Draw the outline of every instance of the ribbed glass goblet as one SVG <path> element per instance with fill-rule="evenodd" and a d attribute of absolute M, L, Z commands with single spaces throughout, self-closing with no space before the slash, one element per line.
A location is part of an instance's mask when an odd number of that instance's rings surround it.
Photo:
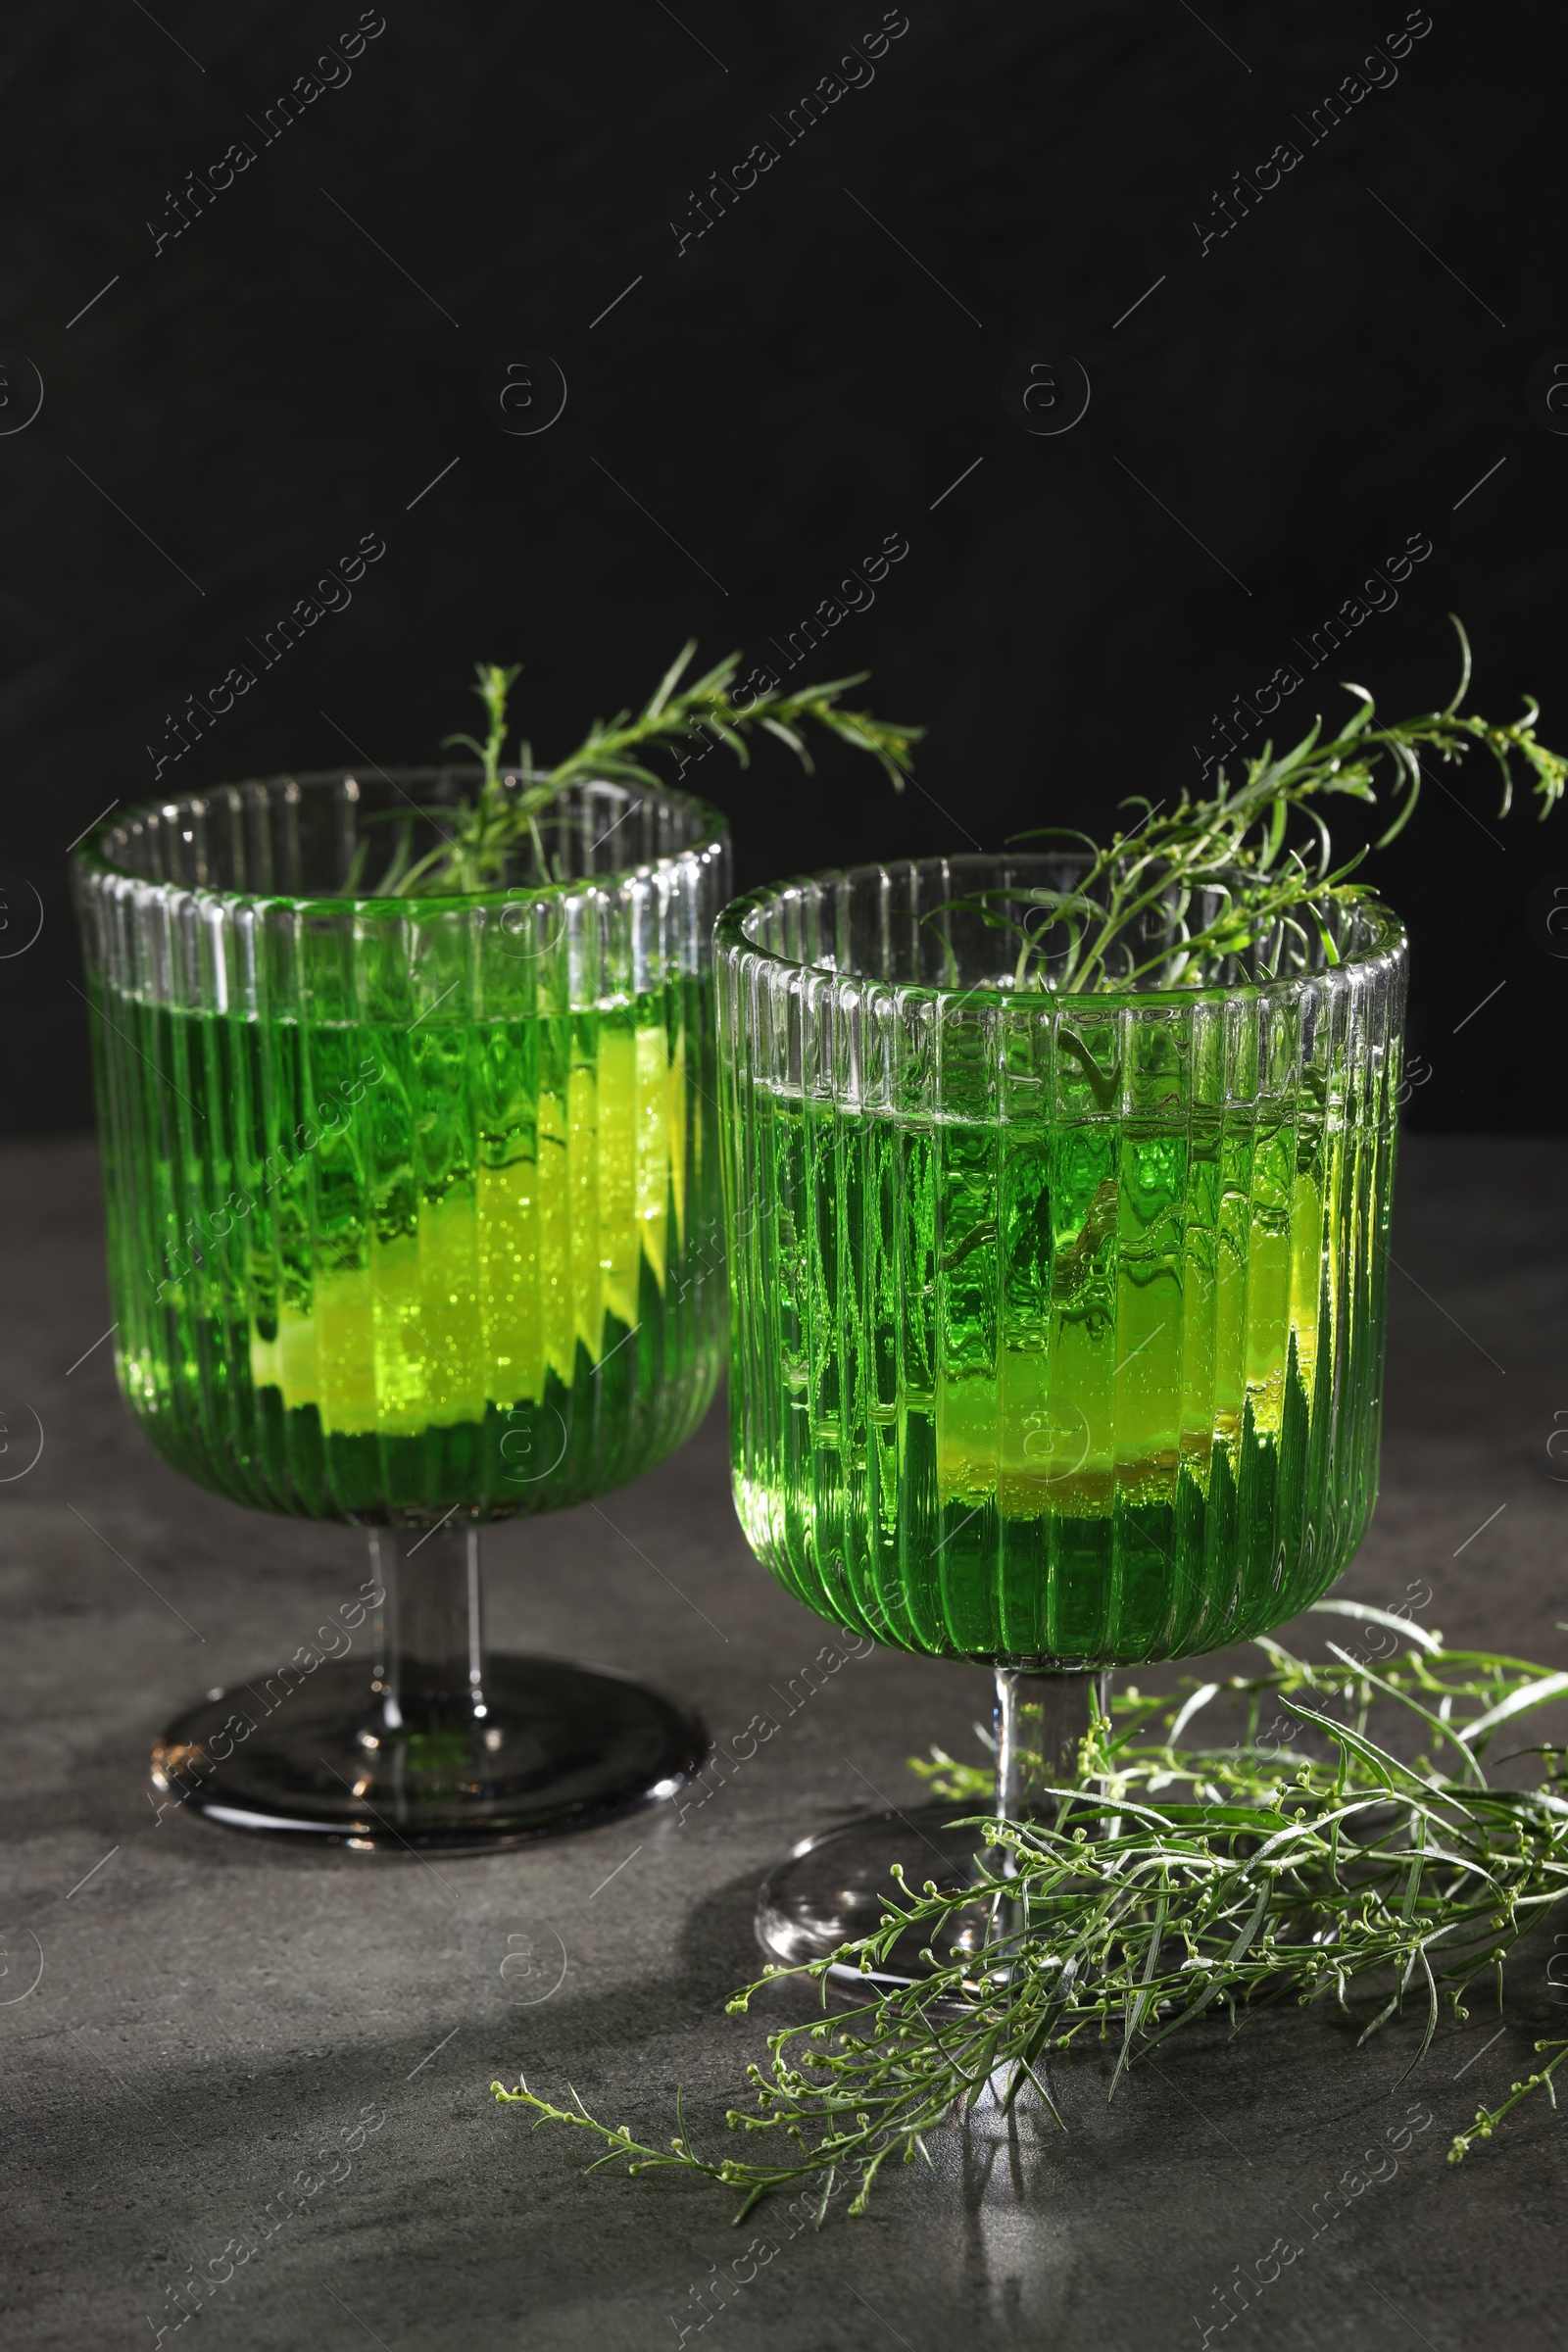
<path fill-rule="evenodd" d="M 485 1655 L 477 1533 L 484 1522 L 566 1506 L 637 1477 L 686 1440 L 707 1409 L 719 1369 L 723 1315 L 712 1102 L 710 935 L 729 865 L 718 813 L 677 792 L 595 782 L 568 789 L 496 890 L 461 896 L 388 896 L 391 879 L 445 836 L 440 810 L 478 789 L 477 771 L 442 769 L 290 776 L 215 790 L 115 817 L 75 856 L 74 875 L 90 979 L 119 1375 L 124 1396 L 158 1450 L 199 1484 L 260 1508 L 371 1529 L 370 1599 L 381 1606 L 375 1673 L 304 1645 L 290 1677 L 211 1699 L 169 1730 L 155 1749 L 155 1776 L 214 1821 L 356 1844 L 494 1845 L 596 1819 L 673 1788 L 701 1757 L 706 1737 L 690 1715 L 628 1680 L 550 1661 Z"/>
<path fill-rule="evenodd" d="M 752 893 L 721 915 L 715 948 L 730 1273 L 732 1453 L 737 1511 L 756 1555 L 802 1602 L 839 1625 L 907 1650 L 995 1667 L 1001 1811 L 1022 1819 L 1069 1774 L 1106 1669 L 1215 1649 L 1284 1621 L 1323 1593 L 1355 1550 L 1376 1495 L 1389 1212 L 1406 957 L 1397 921 L 1370 900 L 1312 920 L 1289 923 L 1210 986 L 1065 995 L 1014 985 L 1017 940 L 961 903 L 986 891 L 992 911 L 1030 919 L 1029 889 L 1075 884 L 1083 867 L 1059 857 L 1010 856 L 866 867 Z M 893 1816 L 817 1840 L 768 1882 L 759 1922 L 765 1945 L 789 1960 L 814 1956 L 874 1922 L 894 1857 L 923 1882 L 938 1846 L 960 1874 L 967 1861 L 936 1811 L 908 1826 Z M 1152 917 L 1140 953 L 1179 935 L 1174 906 Z"/>

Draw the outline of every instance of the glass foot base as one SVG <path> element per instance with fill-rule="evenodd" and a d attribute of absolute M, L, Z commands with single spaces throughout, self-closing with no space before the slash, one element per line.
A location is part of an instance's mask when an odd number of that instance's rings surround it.
<path fill-rule="evenodd" d="M 361 1850 L 492 1850 L 595 1825 L 671 1794 L 698 1771 L 710 1744 L 702 1722 L 634 1681 L 562 1661 L 503 1654 L 486 1660 L 482 1707 L 466 1697 L 444 1706 L 426 1701 L 416 1723 L 388 1724 L 386 1702 L 368 1686 L 363 1666 L 325 1662 L 304 1683 L 264 1694 L 244 1684 L 219 1693 L 177 1719 L 153 1745 L 153 1780 L 169 1807 L 184 1806 L 223 1828 Z"/>
<path fill-rule="evenodd" d="M 899 1862 L 911 1892 L 918 1893 L 930 1880 L 944 1892 L 977 1883 L 976 1831 L 947 1826 L 959 1814 L 979 1809 L 970 1804 L 932 1805 L 866 1816 L 804 1841 L 762 1884 L 754 1920 L 759 1939 L 769 1958 L 792 1966 L 825 1957 L 844 1941 L 876 1930 L 888 1897 L 899 1892 L 891 1868 Z M 887 1959 L 866 1975 L 856 1966 L 835 1966 L 829 1973 L 842 1988 L 906 1985 L 933 1973 L 932 1964 L 920 1958 L 920 1938 L 912 1933 L 896 1942 Z M 938 1963 L 950 1966 L 983 1941 L 990 1917 L 990 1901 L 984 1899 L 950 1916 L 945 1944 L 937 1946 Z"/>

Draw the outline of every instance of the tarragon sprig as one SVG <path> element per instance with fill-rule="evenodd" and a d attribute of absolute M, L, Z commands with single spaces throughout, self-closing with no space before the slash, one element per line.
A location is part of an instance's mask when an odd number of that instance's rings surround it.
<path fill-rule="evenodd" d="M 640 712 L 623 710 L 609 721 L 596 720 L 581 744 L 551 768 L 536 768 L 531 743 L 523 739 L 515 772 L 502 768 L 508 699 L 519 669 L 477 663 L 475 688 L 490 723 L 483 741 L 463 733 L 446 738 L 445 745 L 470 749 L 482 766 L 479 792 L 472 802 L 423 812 L 444 827 L 447 838 L 413 864 L 397 858 L 378 895 L 440 895 L 495 888 L 505 881 L 511 860 L 526 851 L 539 883 L 554 881 L 538 820 L 570 783 L 597 779 L 658 786 L 662 780 L 646 763 L 646 753 L 661 745 L 705 738 L 724 745 L 745 767 L 750 761 L 749 735 L 760 729 L 785 745 L 809 772 L 812 762 L 804 728 L 811 724 L 874 758 L 896 787 L 902 789 L 921 727 L 898 725 L 843 706 L 841 698 L 869 674 L 862 671 L 787 693 L 769 689 L 738 698 L 732 691 L 743 656 L 733 652 L 688 685 L 680 684 L 698 650 L 689 639 Z"/>
<path fill-rule="evenodd" d="M 1019 942 L 1012 983 L 1018 988 L 1069 995 L 1212 983 L 1229 959 L 1262 951 L 1272 971 L 1320 943 L 1329 962 L 1338 960 L 1327 909 L 1367 897 L 1367 886 L 1350 878 L 1369 852 L 1364 850 L 1337 864 L 1321 803 L 1342 797 L 1376 806 L 1387 784 L 1394 811 L 1374 846 L 1382 850 L 1403 830 L 1418 804 L 1424 775 L 1423 754 L 1449 764 L 1483 745 L 1501 772 L 1500 816 L 1511 808 L 1517 764 L 1530 776 L 1544 818 L 1568 787 L 1568 760 L 1536 739 L 1539 707 L 1528 698 L 1522 718 L 1504 726 L 1459 710 L 1472 676 L 1469 643 L 1457 616 L 1450 616 L 1459 638 L 1462 669 L 1456 693 L 1446 708 L 1378 728 L 1372 695 L 1360 685 L 1347 684 L 1358 707 L 1345 728 L 1325 741 L 1321 717 L 1292 749 L 1276 755 L 1270 741 L 1234 781 L 1221 766 L 1211 798 L 1197 800 L 1184 790 L 1173 807 L 1136 795 L 1122 805 L 1145 813 L 1103 845 L 1064 827 L 1034 828 L 1016 840 L 1076 845 L 1088 861 L 1069 885 L 993 889 L 967 902 Z M 1218 893 L 1220 908 L 1194 919 L 1195 900 Z M 1307 821 L 1306 846 L 1291 834 L 1298 813 Z"/>
<path fill-rule="evenodd" d="M 1238 2025 L 1262 2005 L 1373 1995 L 1362 2042 L 1413 2005 L 1423 2020 L 1411 2067 L 1427 2054 L 1444 2010 L 1462 2022 L 1473 1985 L 1499 1973 L 1509 1948 L 1568 1891 L 1568 1750 L 1541 1746 L 1536 1786 L 1523 1789 L 1490 1781 L 1483 1764 L 1496 1732 L 1568 1692 L 1568 1675 L 1490 1652 L 1446 1650 L 1439 1638 L 1385 1610 L 1330 1601 L 1318 1609 L 1378 1626 L 1411 1646 L 1382 1665 L 1334 1643 L 1329 1664 L 1307 1664 L 1265 1638 L 1267 1672 L 1155 1697 L 1126 1690 L 1084 1743 L 1081 1772 L 1050 1824 L 1005 1823 L 989 1813 L 990 1776 L 941 1757 L 926 1775 L 957 1806 L 970 1799 L 977 1848 L 989 1842 L 993 1862 L 965 1888 L 889 1886 L 879 1927 L 817 1962 L 770 1970 L 727 2004 L 738 2014 L 766 1986 L 793 1977 L 827 1992 L 829 1971 L 870 1973 L 906 1937 L 933 1957 L 929 1976 L 768 2034 L 766 2063 L 748 2068 L 753 2103 L 728 2111 L 729 2128 L 760 2146 L 757 2155 L 700 2155 L 685 2125 L 662 2146 L 520 2083 L 496 2095 L 589 2133 L 603 2148 L 593 2167 L 624 2161 L 633 2174 L 675 2167 L 741 2192 L 741 2216 L 760 2198 L 807 2180 L 854 2180 L 858 2214 L 884 2163 L 927 2158 L 926 2135 L 987 2099 L 1005 2109 L 1031 2094 L 1059 2125 L 1050 2078 L 1064 2049 L 1088 2036 L 1116 2048 L 1111 2095 L 1127 2070 L 1212 2011 Z M 1536 2043 L 1547 2061 L 1452 2142 L 1454 2161 L 1536 2086 L 1555 2101 L 1554 2075 L 1568 2057 L 1568 2038 Z M 1183 1738 L 1216 1701 L 1241 1706 L 1240 1737 L 1205 1747 Z M 954 1953 L 954 1932 L 989 1915 L 977 1947 Z M 1396 1727 L 1400 1754 L 1368 1728 L 1378 1714 Z"/>

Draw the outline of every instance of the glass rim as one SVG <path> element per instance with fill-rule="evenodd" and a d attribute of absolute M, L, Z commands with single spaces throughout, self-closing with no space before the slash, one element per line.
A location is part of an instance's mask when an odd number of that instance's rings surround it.
<path fill-rule="evenodd" d="M 988 982 L 960 986 L 935 981 L 895 981 L 780 952 L 746 935 L 746 920 L 793 892 L 871 875 L 996 862 L 1008 856 L 1070 863 L 1072 853 L 1033 852 L 967 852 L 890 861 L 866 860 L 853 866 L 825 868 L 760 886 L 731 900 L 718 913 L 714 928 L 714 953 L 727 950 L 780 970 L 818 976 L 843 988 L 875 989 L 935 1002 L 988 1006 L 1029 1004 L 1112 1008 L 1171 1008 L 1200 1003 L 1250 1002 L 1290 997 L 1304 984 L 1343 985 L 1351 975 L 1392 969 L 1407 956 L 1408 935 L 1400 916 L 1373 892 L 1354 903 L 1355 911 L 1373 923 L 1375 936 L 1332 964 L 1268 980 L 1199 984 L 1161 989 L 1098 989 L 1071 994 L 1051 990 L 1022 990 Z M 1309 892 L 1278 912 L 1287 915 L 1313 903 Z"/>
<path fill-rule="evenodd" d="M 294 771 L 217 784 L 168 799 L 150 798 L 105 814 L 71 853 L 71 862 L 93 886 L 126 883 L 164 900 L 196 898 L 225 906 L 412 913 L 417 909 L 441 911 L 514 906 L 522 901 L 564 901 L 614 888 L 662 871 L 725 846 L 729 820 L 715 805 L 670 784 L 633 786 L 623 779 L 583 775 L 564 787 L 564 796 L 590 786 L 654 799 L 691 812 L 700 822 L 700 832 L 685 846 L 628 865 L 561 882 L 500 886 L 480 891 L 397 895 L 271 891 L 171 880 L 135 873 L 103 854 L 104 840 L 141 817 L 178 817 L 185 809 L 203 811 L 219 797 L 281 785 L 323 786 L 373 776 L 400 786 L 439 775 L 480 781 L 484 770 L 474 762 L 429 762 L 388 769 L 370 764 Z"/>

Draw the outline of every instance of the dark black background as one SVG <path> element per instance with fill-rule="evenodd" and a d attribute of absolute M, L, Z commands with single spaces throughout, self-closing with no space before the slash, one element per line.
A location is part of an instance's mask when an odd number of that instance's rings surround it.
<path fill-rule="evenodd" d="M 516 710 L 545 758 L 649 687 L 685 635 L 764 656 L 891 532 L 910 551 L 796 677 L 869 667 L 871 708 L 929 726 L 914 788 L 896 798 L 869 761 L 837 752 L 807 780 L 771 746 L 744 775 L 716 752 L 690 779 L 732 813 L 741 881 L 858 858 L 987 845 L 1028 822 L 1105 822 L 1117 796 L 1195 781 L 1215 713 L 1258 684 L 1411 533 L 1434 552 L 1286 710 L 1344 710 L 1330 680 L 1360 678 L 1392 714 L 1447 698 L 1455 608 L 1475 639 L 1478 707 L 1502 716 L 1539 692 L 1546 739 L 1568 744 L 1562 643 L 1568 446 L 1529 416 L 1523 379 L 1537 357 L 1567 343 L 1558 126 L 1565 53 L 1544 10 L 1432 8 L 1396 77 L 1313 147 L 1296 123 L 1407 18 L 1405 8 L 1093 0 L 1043 8 L 907 0 L 908 31 L 794 145 L 774 123 L 884 17 L 879 1 L 723 10 L 708 0 L 581 0 L 570 10 L 384 0 L 385 31 L 271 144 L 252 125 L 360 11 L 242 0 L 10 0 L 0 93 L 6 209 L 0 346 L 42 371 L 42 413 L 0 444 L 3 868 L 35 884 L 47 914 L 37 945 L 0 964 L 5 1125 L 27 1132 L 90 1118 L 83 1009 L 65 881 L 67 844 L 109 804 L 148 797 L 169 712 L 207 690 L 368 531 L 387 542 L 345 612 L 326 617 L 161 779 L 161 790 L 355 759 L 418 761 L 472 712 L 464 689 L 475 657 L 525 662 Z M 1568 977 L 1526 931 L 1530 886 L 1568 859 L 1568 818 L 1495 820 L 1494 779 L 1473 761 L 1373 870 L 1414 933 L 1418 1125 L 1560 1130 L 1554 1037 Z M 476 398 L 485 362 L 519 349 L 553 353 L 570 387 L 561 421 L 533 438 L 503 435 Z M 1040 348 L 1075 353 L 1093 385 L 1084 420 L 1057 438 L 1024 433 L 1000 399 L 1007 363 Z M 1304 159 L 1228 236 L 1200 251 L 1215 192 L 1293 137 Z M 693 191 L 769 138 L 780 160 L 705 236 L 676 251 Z M 172 194 L 240 138 L 257 161 L 155 254 Z"/>

